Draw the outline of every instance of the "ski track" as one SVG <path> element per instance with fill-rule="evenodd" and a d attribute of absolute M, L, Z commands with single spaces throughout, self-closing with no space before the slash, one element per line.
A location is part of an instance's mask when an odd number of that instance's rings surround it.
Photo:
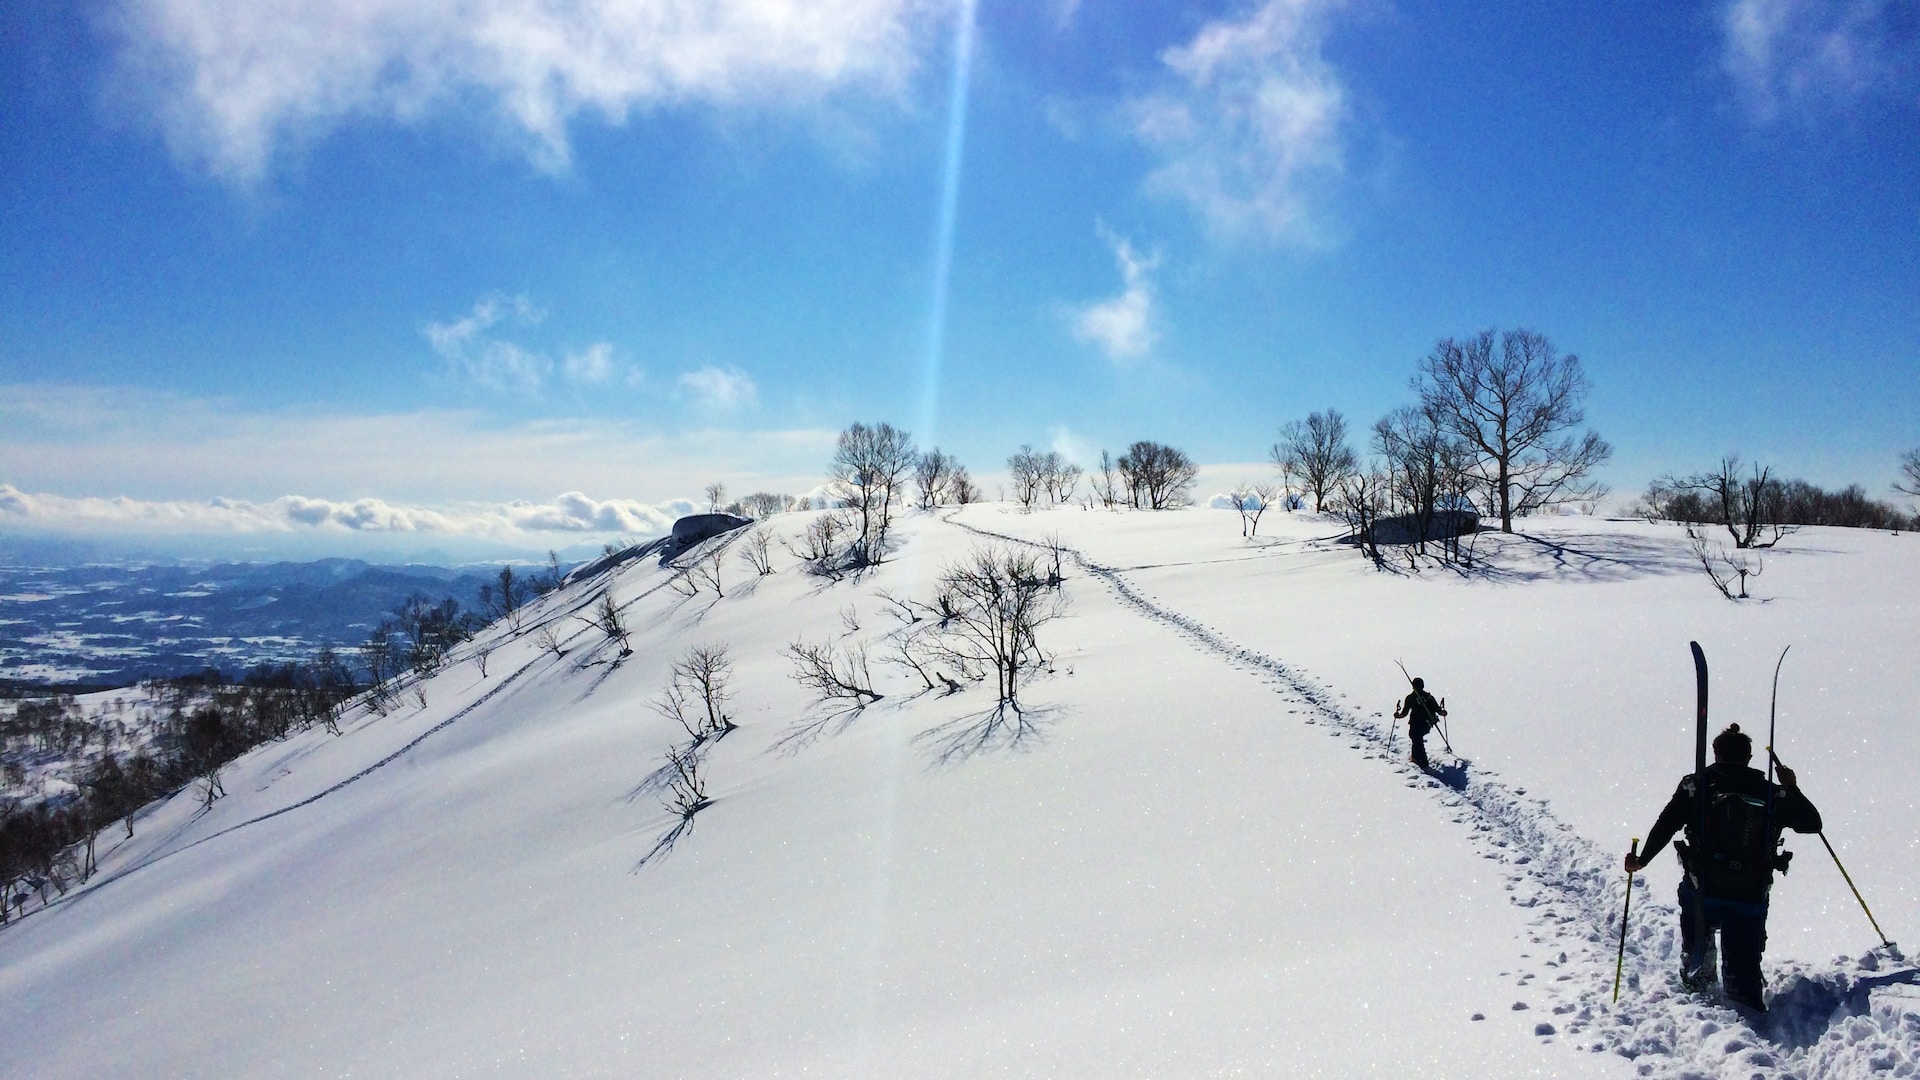
<path fill-rule="evenodd" d="M 1156 603 L 1113 568 L 1094 563 L 1078 550 L 1062 546 L 1061 551 L 1138 615 L 1171 629 L 1196 649 L 1256 675 L 1303 708 L 1287 710 L 1404 775 L 1409 785 L 1425 787 L 1452 819 L 1469 829 L 1479 853 L 1503 866 L 1510 902 L 1530 913 L 1529 950 L 1515 966 L 1516 1001 L 1495 1008 L 1544 1012 L 1533 1034 L 1546 1041 L 1565 1040 L 1581 1051 L 1615 1053 L 1636 1063 L 1637 1075 L 1658 1080 L 1828 1080 L 1863 1076 L 1920 1077 L 1920 974 L 1895 950 L 1882 949 L 1820 967 L 1776 959 L 1769 985 L 1770 1012 L 1755 1023 L 1733 1008 L 1680 992 L 1677 978 L 1680 954 L 1677 906 L 1651 898 L 1637 880 L 1619 1003 L 1610 1000 L 1626 885 L 1618 854 L 1603 850 L 1560 820 L 1543 801 L 1471 768 L 1464 758 L 1455 766 L 1468 777 L 1457 789 L 1400 760 L 1386 745 L 1391 730 L 1344 707 L 1338 692 L 1276 658 L 1236 644 L 1202 622 Z M 959 522 L 948 515 L 943 519 L 970 533 L 1028 547 L 1048 546 Z"/>

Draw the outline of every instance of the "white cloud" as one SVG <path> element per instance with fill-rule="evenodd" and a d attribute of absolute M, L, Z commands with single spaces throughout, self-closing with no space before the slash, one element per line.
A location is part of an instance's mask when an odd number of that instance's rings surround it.
<path fill-rule="evenodd" d="M 608 342 L 593 343 L 584 351 L 567 355 L 561 366 L 564 377 L 570 382 L 586 385 L 600 386 L 612 383 L 621 377 L 621 371 L 614 358 L 614 350 Z"/>
<path fill-rule="evenodd" d="M 1901 17 L 1898 0 L 1731 0 L 1721 11 L 1722 46 L 1721 67 L 1731 79 L 1752 121 L 1767 124 L 1789 111 L 1822 111 L 1842 107 L 1877 91 L 1911 85 L 1920 66 L 1920 55 L 1910 41 L 1902 46 L 1896 23 Z"/>
<path fill-rule="evenodd" d="M 622 381 L 637 386 L 641 376 L 617 361 L 612 344 L 598 341 L 579 352 L 567 354 L 557 363 L 546 354 L 507 339 L 505 331 L 534 329 L 544 321 L 547 313 L 524 296 L 489 295 L 480 299 L 469 313 L 448 323 L 429 322 L 423 333 L 453 375 L 491 390 L 531 392 L 541 390 L 557 375 L 568 383 L 584 386 L 603 386 Z"/>
<path fill-rule="evenodd" d="M 151 101 L 175 154 L 232 181 L 261 179 L 288 138 L 313 137 L 357 116 L 416 122 L 440 110 L 481 101 L 543 170 L 562 171 L 570 160 L 569 123 L 584 111 L 621 124 L 632 112 L 679 105 L 804 107 L 848 90 L 897 96 L 911 74 L 928 27 L 939 23 L 945 7 L 936 0 L 699 0 L 353 0 L 114 0 L 129 91 Z"/>
<path fill-rule="evenodd" d="M 1097 460 L 1099 451 L 1062 424 L 1053 428 L 1050 433 L 1049 449 L 1058 453 L 1069 462 L 1080 465 L 1084 468 L 1090 466 Z"/>
<path fill-rule="evenodd" d="M 0 484 L 0 527 L 51 533 L 182 535 L 329 533 L 341 536 L 354 533 L 408 533 L 541 546 L 540 533 L 584 533 L 650 536 L 664 534 L 687 505 L 683 499 L 656 506 L 626 499 L 596 500 L 578 491 L 563 493 L 547 504 L 518 501 L 502 505 L 455 504 L 431 506 L 397 504 L 375 498 L 340 501 L 293 495 L 260 502 L 228 498 L 197 501 L 78 497 L 23 492 L 9 484 Z"/>
<path fill-rule="evenodd" d="M 132 497 L 135 502 L 174 507 L 161 516 L 227 513 L 211 497 L 225 494 L 228 506 L 272 504 L 287 492 L 298 493 L 272 514 L 284 522 L 368 525 L 382 520 L 382 507 L 500 506 L 531 492 L 616 492 L 636 505 L 671 506 L 719 475 L 735 490 L 800 491 L 820 482 L 838 432 L 826 429 L 758 430 L 715 428 L 669 432 L 634 419 L 568 417 L 505 423 L 478 411 L 426 410 L 377 414 L 250 409 L 235 401 L 202 399 L 132 388 L 97 388 L 36 384 L 0 384 L 0 482 L 0 524 L 19 520 L 31 492 Z M 356 510 L 363 496 L 381 498 Z"/>
<path fill-rule="evenodd" d="M 1190 203 L 1219 237 L 1315 242 L 1319 237 L 1309 202 L 1314 186 L 1340 174 L 1343 168 L 1343 129 L 1347 120 L 1345 92 L 1338 75 L 1322 56 L 1323 23 L 1340 0 L 1270 0 L 1241 19 L 1208 22 L 1189 43 L 1167 50 L 1161 58 L 1178 83 L 1172 89 L 1133 101 L 1128 113 L 1134 134 L 1163 158 L 1147 180 L 1149 190 Z"/>
<path fill-rule="evenodd" d="M 730 409 L 751 405 L 757 402 L 758 388 L 751 376 L 736 368 L 721 368 L 708 366 L 681 375 L 678 381 L 680 389 L 700 403 L 713 408 Z"/>
<path fill-rule="evenodd" d="M 523 329 L 539 325 L 545 314 L 526 298 L 492 295 L 480 299 L 468 314 L 449 323 L 430 322 L 424 331 L 432 346 L 453 373 L 494 390 L 533 390 L 539 388 L 553 371 L 551 360 L 502 338 L 493 331 L 503 321 Z"/>
<path fill-rule="evenodd" d="M 1102 226 L 1098 232 L 1112 249 L 1122 276 L 1123 289 L 1117 296 L 1079 308 L 1072 314 L 1071 327 L 1075 339 L 1095 344 L 1113 360 L 1129 360 L 1145 355 L 1152 347 L 1158 336 L 1154 311 L 1154 293 L 1149 274 L 1159 263 L 1159 255 L 1141 256 L 1128 239 L 1113 233 Z"/>

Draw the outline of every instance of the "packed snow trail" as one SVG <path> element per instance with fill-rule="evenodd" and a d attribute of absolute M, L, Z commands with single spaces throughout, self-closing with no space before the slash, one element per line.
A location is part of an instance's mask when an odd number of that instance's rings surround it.
<path fill-rule="evenodd" d="M 1205 624 L 1150 600 L 1117 569 L 1095 563 L 1076 549 L 1062 545 L 1057 549 L 1139 615 L 1172 629 L 1197 649 L 1257 675 L 1306 709 L 1304 719 L 1407 776 L 1409 786 L 1427 786 L 1452 819 L 1474 831 L 1474 844 L 1486 858 L 1504 865 L 1511 902 L 1533 913 L 1531 941 L 1540 951 L 1518 957 L 1515 986 L 1547 993 L 1551 1015 L 1533 1028 L 1541 1039 L 1567 1039 L 1583 1050 L 1617 1053 L 1637 1063 L 1640 1076 L 1677 1080 L 1835 1080 L 1858 1077 L 1920 1077 L 1920 975 L 1896 949 L 1884 948 L 1818 968 L 1792 961 L 1771 961 L 1770 1013 L 1751 1024 L 1735 1009 L 1678 991 L 1679 942 L 1676 906 L 1643 894 L 1633 906 L 1621 999 L 1611 1003 L 1615 956 L 1627 884 L 1617 853 L 1603 850 L 1558 819 L 1543 800 L 1474 772 L 1465 758 L 1424 773 L 1389 750 L 1392 728 L 1346 709 L 1338 693 L 1282 661 L 1233 642 Z M 951 513 L 944 520 L 974 535 L 1051 551 L 1054 546 L 958 522 Z M 1534 1008 L 1529 1002 L 1515 1001 L 1514 1010 Z"/>

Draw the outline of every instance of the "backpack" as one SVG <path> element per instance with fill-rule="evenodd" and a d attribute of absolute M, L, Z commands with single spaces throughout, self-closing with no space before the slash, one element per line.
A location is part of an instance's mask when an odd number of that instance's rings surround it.
<path fill-rule="evenodd" d="M 1409 729 L 1416 734 L 1422 734 L 1438 725 L 1437 703 L 1430 693 L 1424 690 L 1413 691 L 1409 698 Z"/>
<path fill-rule="evenodd" d="M 1770 885 L 1775 858 L 1777 827 L 1771 822 L 1766 798 L 1734 791 L 1716 790 L 1710 785 L 1704 834 L 1697 842 L 1699 884 L 1710 894 L 1722 895 L 1763 894 Z"/>

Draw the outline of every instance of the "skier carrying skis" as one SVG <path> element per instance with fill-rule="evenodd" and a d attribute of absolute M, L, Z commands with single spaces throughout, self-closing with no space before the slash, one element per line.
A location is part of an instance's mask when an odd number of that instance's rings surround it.
<path fill-rule="evenodd" d="M 1447 715 L 1444 700 L 1436 701 L 1433 696 L 1424 689 L 1424 680 L 1414 676 L 1411 680 L 1412 691 L 1396 708 L 1395 719 L 1408 718 L 1408 727 L 1412 748 L 1412 761 L 1423 770 L 1430 768 L 1423 739 L 1428 731 L 1438 725 L 1439 717 Z"/>
<path fill-rule="evenodd" d="M 1642 870 L 1682 827 L 1687 840 L 1675 844 L 1684 872 L 1678 891 L 1684 960 L 1681 981 L 1691 990 L 1701 990 L 1712 982 L 1709 954 L 1713 931 L 1719 932 L 1723 986 L 1728 998 L 1757 1012 L 1764 1012 L 1761 967 L 1769 895 L 1775 868 L 1785 872 L 1790 854 L 1778 851 L 1782 829 L 1815 834 L 1823 829 L 1820 813 L 1798 789 L 1794 771 L 1779 764 L 1780 784 L 1770 783 L 1762 772 L 1751 767 L 1752 739 L 1734 723 L 1712 740 L 1714 762 L 1704 770 L 1706 798 L 1700 798 L 1694 773 L 1685 776 L 1656 821 L 1639 856 L 1627 855 L 1624 868 L 1632 874 Z"/>

